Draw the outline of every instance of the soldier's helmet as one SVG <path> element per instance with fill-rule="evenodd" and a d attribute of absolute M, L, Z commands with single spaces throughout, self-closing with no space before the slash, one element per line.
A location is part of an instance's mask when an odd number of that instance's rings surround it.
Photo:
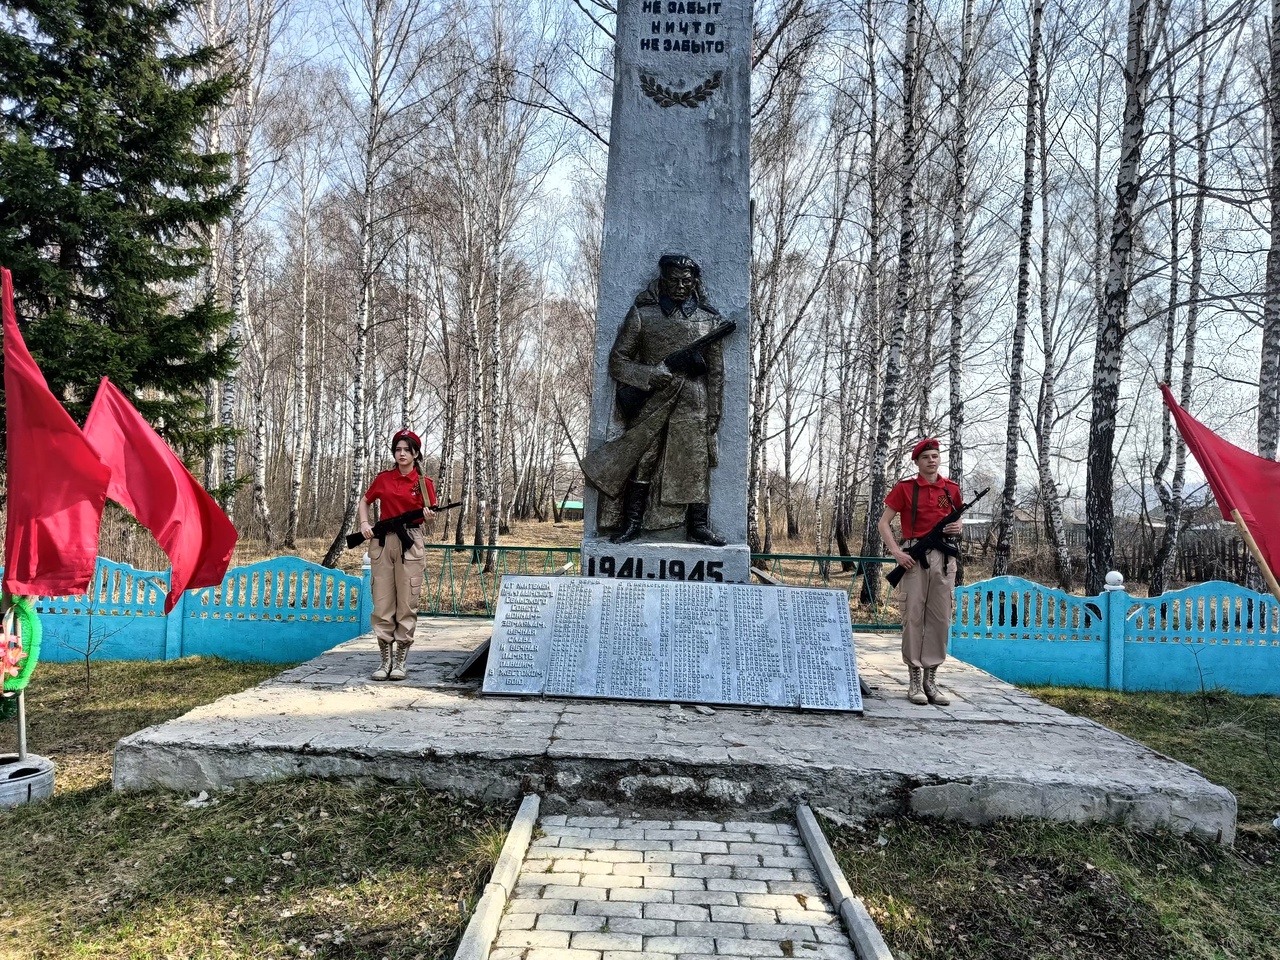
<path fill-rule="evenodd" d="M 695 278 L 700 278 L 701 272 L 700 267 L 697 262 L 687 255 L 679 254 L 670 254 L 660 257 L 658 265 L 661 273 L 665 275 L 671 269 L 691 269 Z"/>

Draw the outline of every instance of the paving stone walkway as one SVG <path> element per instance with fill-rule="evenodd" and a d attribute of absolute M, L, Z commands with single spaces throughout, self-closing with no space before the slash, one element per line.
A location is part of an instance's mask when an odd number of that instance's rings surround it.
<path fill-rule="evenodd" d="M 540 823 L 541 834 L 531 844 L 489 960 L 708 960 L 725 957 L 789 957 L 816 960 L 856 960 L 856 956 L 820 883 L 796 828 L 789 824 L 687 820 L 643 820 L 563 816 L 545 816 Z"/>

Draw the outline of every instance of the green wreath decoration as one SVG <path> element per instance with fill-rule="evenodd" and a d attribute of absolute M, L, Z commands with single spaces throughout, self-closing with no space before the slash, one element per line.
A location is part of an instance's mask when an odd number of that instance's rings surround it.
<path fill-rule="evenodd" d="M 2 689 L 3 695 L 0 699 L 0 721 L 17 713 L 16 694 L 26 687 L 38 662 L 42 633 L 40 621 L 29 598 L 15 597 L 11 608 L 17 632 L 13 633 L 6 629 L 0 641 L 5 646 L 0 651 L 0 677 L 3 681 Z"/>

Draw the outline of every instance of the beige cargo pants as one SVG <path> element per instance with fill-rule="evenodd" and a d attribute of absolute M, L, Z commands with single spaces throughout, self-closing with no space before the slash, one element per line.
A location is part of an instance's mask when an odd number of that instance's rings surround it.
<path fill-rule="evenodd" d="M 412 645 L 424 573 L 425 559 L 422 527 L 410 528 L 414 544 L 406 550 L 396 534 L 387 535 L 383 547 L 375 540 L 367 541 L 371 565 L 373 611 L 371 619 L 373 632 L 380 645 L 394 642 L 404 649 Z"/>
<path fill-rule="evenodd" d="M 907 572 L 901 581 L 902 599 L 902 656 L 906 665 L 925 668 L 938 666 L 946 659 L 948 638 L 954 605 L 954 590 L 957 566 L 956 559 L 947 557 L 939 551 L 930 550 L 927 554 L 929 566 L 927 570 L 918 564 Z"/>

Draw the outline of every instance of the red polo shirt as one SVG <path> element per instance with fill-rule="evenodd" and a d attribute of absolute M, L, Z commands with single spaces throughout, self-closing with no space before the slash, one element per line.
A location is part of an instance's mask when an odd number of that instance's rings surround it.
<path fill-rule="evenodd" d="M 402 475 L 398 468 L 384 471 L 377 475 L 365 494 L 365 501 L 371 504 L 376 500 L 380 500 L 380 517 L 384 519 L 398 516 L 411 510 L 423 508 L 419 485 L 419 474 L 415 468 L 406 475 Z M 438 503 L 431 478 L 423 478 L 430 506 L 434 507 Z"/>
<path fill-rule="evenodd" d="M 885 500 L 885 505 L 898 513 L 904 539 L 914 539 L 925 535 L 941 520 L 962 503 L 960 488 L 956 483 L 940 475 L 935 483 L 929 484 L 918 474 L 916 478 L 901 481 L 893 487 Z M 912 514 L 913 494 L 915 501 L 915 515 L 913 523 Z"/>

